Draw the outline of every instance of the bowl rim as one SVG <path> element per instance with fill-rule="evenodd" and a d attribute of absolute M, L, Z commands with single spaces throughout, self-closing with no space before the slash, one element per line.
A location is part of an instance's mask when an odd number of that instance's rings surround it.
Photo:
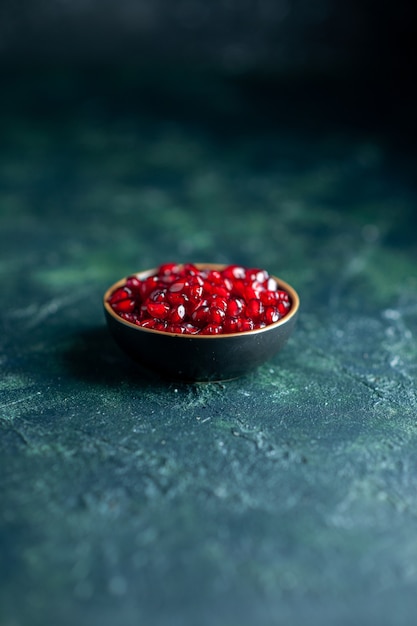
<path fill-rule="evenodd" d="M 236 338 L 247 336 L 251 336 L 270 331 L 280 326 L 283 326 L 295 317 L 299 309 L 300 301 L 298 293 L 289 283 L 274 275 L 270 274 L 270 277 L 276 280 L 279 286 L 282 286 L 283 290 L 287 291 L 291 300 L 291 307 L 288 313 L 284 317 L 277 321 L 262 328 L 232 333 L 225 333 L 214 335 L 173 333 L 140 326 L 122 318 L 113 310 L 108 301 L 111 294 L 118 288 L 124 285 L 129 277 L 134 276 L 143 279 L 153 275 L 158 269 L 158 267 L 131 273 L 112 284 L 105 292 L 103 298 L 103 303 L 105 311 L 118 323 L 140 332 L 167 337 L 173 337 L 186 340 L 218 340 L 226 338 Z M 205 263 L 192 263 L 198 269 L 222 270 L 231 264 Z M 177 263 L 181 267 L 182 263 Z"/>

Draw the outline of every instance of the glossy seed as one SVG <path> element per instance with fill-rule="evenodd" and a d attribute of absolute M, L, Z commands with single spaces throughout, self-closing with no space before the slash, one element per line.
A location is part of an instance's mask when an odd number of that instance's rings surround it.
<path fill-rule="evenodd" d="M 176 308 L 170 310 L 169 315 L 169 321 L 173 324 L 180 324 L 183 320 L 186 314 L 186 310 L 183 304 L 179 304 L 179 305 L 175 307 Z"/>
<path fill-rule="evenodd" d="M 257 320 L 263 315 L 264 311 L 264 307 L 262 303 L 259 299 L 252 299 L 247 303 L 246 310 L 246 316 L 252 318 L 253 320 Z"/>
<path fill-rule="evenodd" d="M 276 322 L 281 318 L 278 308 L 273 306 L 270 306 L 265 309 L 265 313 L 264 318 L 267 324 L 271 324 Z"/>
<path fill-rule="evenodd" d="M 131 290 L 125 287 L 120 287 L 114 291 L 110 297 L 109 301 L 112 305 L 117 303 L 123 300 L 129 299 L 130 298 L 132 294 Z"/>
<path fill-rule="evenodd" d="M 223 329 L 221 325 L 214 323 L 210 323 L 202 329 L 201 334 L 212 335 L 222 334 L 223 333 Z"/>
<path fill-rule="evenodd" d="M 136 305 L 135 300 L 131 299 L 124 299 L 126 300 L 121 300 L 116 302 L 112 304 L 113 309 L 118 313 L 132 313 Z"/>
<path fill-rule="evenodd" d="M 162 320 L 164 319 L 169 315 L 170 309 L 169 303 L 148 301 L 146 304 L 146 309 L 149 314 L 153 317 Z"/>

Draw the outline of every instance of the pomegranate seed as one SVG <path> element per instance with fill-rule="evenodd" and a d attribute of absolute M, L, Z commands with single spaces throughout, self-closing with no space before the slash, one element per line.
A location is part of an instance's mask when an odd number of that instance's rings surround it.
<path fill-rule="evenodd" d="M 109 300 L 110 304 L 114 304 L 119 302 L 130 298 L 132 294 L 131 290 L 124 287 L 120 287 L 114 291 Z"/>
<path fill-rule="evenodd" d="M 156 320 L 155 323 L 154 327 L 153 327 L 155 330 L 164 331 L 167 329 L 167 323 L 164 321 Z"/>
<path fill-rule="evenodd" d="M 203 286 L 205 281 L 205 278 L 203 278 L 203 275 L 205 276 L 204 272 L 201 273 L 204 275 L 196 274 L 198 275 L 192 275 L 188 277 L 188 282 L 189 280 L 190 285 L 198 285 Z"/>
<path fill-rule="evenodd" d="M 204 291 L 203 285 L 197 284 L 191 284 L 186 292 L 186 294 L 190 300 L 197 301 L 199 301 L 203 295 Z"/>
<path fill-rule="evenodd" d="M 221 325 L 215 323 L 211 323 L 206 326 L 206 327 L 202 329 L 201 334 L 214 335 L 220 334 L 224 331 Z"/>
<path fill-rule="evenodd" d="M 288 312 L 289 307 L 289 303 L 283 302 L 284 301 L 279 301 L 277 304 L 277 308 L 281 318 L 282 317 Z"/>
<path fill-rule="evenodd" d="M 211 307 L 209 310 L 209 317 L 212 323 L 216 324 L 220 324 L 222 323 L 225 316 L 225 313 L 221 308 L 217 307 Z"/>
<path fill-rule="evenodd" d="M 243 267 L 235 265 L 231 265 L 223 270 L 223 274 L 228 278 L 230 278 L 233 282 L 237 279 L 245 279 L 246 277 L 246 271 Z"/>
<path fill-rule="evenodd" d="M 262 315 L 264 311 L 264 307 L 262 303 L 259 299 L 251 299 L 247 304 L 245 314 L 249 317 L 255 320 L 256 320 Z"/>
<path fill-rule="evenodd" d="M 246 273 L 247 278 L 251 281 L 256 281 L 260 283 L 263 283 L 269 279 L 269 275 L 267 271 L 260 269 L 250 269 L 246 271 Z"/>
<path fill-rule="evenodd" d="M 264 317 L 267 324 L 271 324 L 277 322 L 280 318 L 280 314 L 277 308 L 273 306 L 270 306 L 265 309 L 265 313 Z"/>
<path fill-rule="evenodd" d="M 207 275 L 207 281 L 213 284 L 223 285 L 223 279 L 222 275 L 219 271 L 215 270 L 210 270 Z"/>
<path fill-rule="evenodd" d="M 166 331 L 171 333 L 178 334 L 185 334 L 186 330 L 186 328 L 180 324 L 168 324 L 167 328 L 166 326 Z"/>
<path fill-rule="evenodd" d="M 216 307 L 220 309 L 225 313 L 228 307 L 228 301 L 226 298 L 217 296 L 216 295 L 211 299 L 210 304 L 211 307 Z"/>
<path fill-rule="evenodd" d="M 201 299 L 201 300 L 197 302 L 193 301 L 190 300 L 187 304 L 186 308 L 188 316 L 191 317 L 194 312 L 195 311 L 199 308 L 204 307 L 208 307 L 210 302 L 206 299 Z"/>
<path fill-rule="evenodd" d="M 288 302 L 289 304 L 289 297 L 288 293 L 282 290 L 278 290 L 277 293 L 278 297 L 280 301 Z"/>
<path fill-rule="evenodd" d="M 195 265 L 190 263 L 186 263 L 185 265 L 184 263 L 183 269 L 186 275 L 190 275 L 192 276 L 200 274 L 198 269 Z"/>
<path fill-rule="evenodd" d="M 256 327 L 252 319 L 248 318 L 242 318 L 238 320 L 238 329 L 240 332 L 244 332 L 252 330 Z"/>
<path fill-rule="evenodd" d="M 169 288 L 169 292 L 172 293 L 184 293 L 184 291 L 187 295 L 190 286 L 188 281 L 184 279 L 179 279 L 172 283 Z"/>
<path fill-rule="evenodd" d="M 133 276 L 129 276 L 126 281 L 126 287 L 136 292 L 139 291 L 140 293 L 140 287 L 141 289 L 142 282 L 139 277 L 138 277 L 134 275 Z"/>
<path fill-rule="evenodd" d="M 265 287 L 264 286 L 261 282 L 255 280 L 251 282 L 251 287 L 255 293 L 257 298 L 258 296 L 259 298 L 260 293 L 264 291 Z"/>
<path fill-rule="evenodd" d="M 159 281 L 157 276 L 151 276 L 144 280 L 140 288 L 140 296 L 142 300 L 146 299 L 151 292 L 155 289 Z"/>
<path fill-rule="evenodd" d="M 121 300 L 116 302 L 112 304 L 113 309 L 119 314 L 124 313 L 129 313 L 133 312 L 134 308 L 135 308 L 136 304 L 135 300 L 131 299 L 124 299 L 126 300 Z"/>
<path fill-rule="evenodd" d="M 218 285 L 215 292 L 217 296 L 224 298 L 229 298 L 230 296 L 230 291 L 224 286 Z"/>
<path fill-rule="evenodd" d="M 192 313 L 191 318 L 194 323 L 200 327 L 208 323 L 210 319 L 210 308 L 207 306 L 200 306 Z"/>
<path fill-rule="evenodd" d="M 149 294 L 149 299 L 153 301 L 154 302 L 165 302 L 167 298 L 166 291 L 162 289 L 156 289 Z"/>
<path fill-rule="evenodd" d="M 120 317 L 121 317 L 127 321 L 133 323 L 135 323 L 135 315 L 132 313 L 126 312 L 128 313 L 123 312 L 121 314 L 120 312 Z"/>
<path fill-rule="evenodd" d="M 231 294 L 236 297 L 244 297 L 245 286 L 245 282 L 242 280 L 237 280 L 233 282 L 233 284 Z"/>
<path fill-rule="evenodd" d="M 146 309 L 149 314 L 153 317 L 161 320 L 165 319 L 168 315 L 170 311 L 170 307 L 168 303 L 160 302 L 154 302 L 148 300 L 146 304 Z"/>
<path fill-rule="evenodd" d="M 244 300 L 247 302 L 254 299 L 257 299 L 257 294 L 255 290 L 256 289 L 253 289 L 252 285 L 247 285 L 249 286 L 245 286 L 243 293 Z"/>
<path fill-rule="evenodd" d="M 275 279 L 271 278 L 270 277 L 267 283 L 267 290 L 272 291 L 277 291 L 278 287 L 277 283 L 276 283 Z"/>
<path fill-rule="evenodd" d="M 242 299 L 238 298 L 230 298 L 227 305 L 227 315 L 232 317 L 236 317 L 240 315 L 243 310 L 245 306 L 244 302 Z"/>
<path fill-rule="evenodd" d="M 167 263 L 160 266 L 154 275 L 141 279 L 136 275 L 129 276 L 123 286 L 117 288 L 110 296 L 108 301 L 115 313 L 124 319 L 142 327 L 179 334 L 214 334 L 244 332 L 264 327 L 277 321 L 287 314 L 291 307 L 290 297 L 265 270 L 254 268 L 246 269 L 239 265 L 230 265 L 221 270 L 205 269 L 199 270 L 195 265 L 188 263 L 181 266 L 174 263 Z"/>
<path fill-rule="evenodd" d="M 174 306 L 182 304 L 185 305 L 189 302 L 187 296 L 178 292 L 174 292 L 172 293 L 168 291 L 167 294 L 167 301 Z"/>
<path fill-rule="evenodd" d="M 224 285 L 228 292 L 231 292 L 233 288 L 233 282 L 230 278 L 226 277 L 225 277 L 224 281 Z"/>
<path fill-rule="evenodd" d="M 187 334 L 195 334 L 199 333 L 200 329 L 197 327 L 189 323 L 184 326 L 186 335 Z"/>
<path fill-rule="evenodd" d="M 158 275 L 162 277 L 168 277 L 172 275 L 176 275 L 180 269 L 180 268 L 177 264 L 173 263 L 167 263 L 160 265 L 158 271 Z"/>
<path fill-rule="evenodd" d="M 239 318 L 237 317 L 226 317 L 223 324 L 224 332 L 227 333 L 234 333 L 239 331 Z"/>
<path fill-rule="evenodd" d="M 278 300 L 278 293 L 279 292 L 275 291 L 266 290 L 266 291 L 261 292 L 259 297 L 260 297 L 261 302 L 266 306 L 271 305 L 276 305 L 276 304 Z"/>
<path fill-rule="evenodd" d="M 186 310 L 183 304 L 181 304 L 169 312 L 169 321 L 174 324 L 179 324 L 184 318 L 186 314 Z"/>
<path fill-rule="evenodd" d="M 149 318 L 145 320 L 137 320 L 137 324 L 144 328 L 154 328 L 157 323 L 158 323 L 156 319 L 152 318 Z"/>
<path fill-rule="evenodd" d="M 203 288 L 203 292 L 206 297 L 210 296 L 216 293 L 216 286 L 211 283 L 207 280 L 205 280 L 204 283 Z"/>

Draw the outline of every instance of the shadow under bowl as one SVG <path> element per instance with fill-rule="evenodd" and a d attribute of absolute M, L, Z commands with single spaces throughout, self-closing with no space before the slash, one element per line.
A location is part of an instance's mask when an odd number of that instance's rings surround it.
<path fill-rule="evenodd" d="M 270 359 L 283 348 L 294 328 L 299 308 L 299 297 L 293 287 L 278 277 L 272 276 L 281 288 L 289 294 L 291 305 L 289 312 L 280 320 L 261 329 L 230 334 L 212 335 L 197 335 L 177 334 L 140 327 L 121 318 L 113 310 L 108 302 L 111 293 L 126 282 L 126 277 L 118 281 L 107 290 L 103 299 L 105 316 L 110 332 L 121 349 L 140 365 L 170 379 L 194 382 L 206 382 L 233 379 L 244 375 Z M 135 274 L 142 280 L 154 274 L 156 270 L 152 269 Z M 222 269 L 226 266 L 215 264 L 196 264 L 199 268 Z"/>

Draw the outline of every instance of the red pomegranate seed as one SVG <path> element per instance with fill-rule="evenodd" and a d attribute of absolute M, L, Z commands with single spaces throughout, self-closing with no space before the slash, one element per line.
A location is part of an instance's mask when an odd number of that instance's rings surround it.
<path fill-rule="evenodd" d="M 189 282 L 185 279 L 178 279 L 180 280 L 176 280 L 170 285 L 169 290 L 170 293 L 183 293 L 187 294 L 189 287 Z"/>
<path fill-rule="evenodd" d="M 267 271 L 265 270 L 259 269 L 255 268 L 257 269 L 248 269 L 246 272 L 246 276 L 251 282 L 256 281 L 260 283 L 262 283 L 268 280 L 269 279 L 269 275 Z"/>
<path fill-rule="evenodd" d="M 167 298 L 166 290 L 158 288 L 153 291 L 149 294 L 149 299 L 153 301 L 154 302 L 165 302 Z"/>
<path fill-rule="evenodd" d="M 146 309 L 149 314 L 153 317 L 161 320 L 165 319 L 168 315 L 170 311 L 170 307 L 168 303 L 160 302 L 154 302 L 148 300 L 146 303 Z"/>
<path fill-rule="evenodd" d="M 122 312 L 121 314 L 120 312 L 120 317 L 125 320 L 132 323 L 135 323 L 135 318 L 136 320 L 134 313 L 126 312 Z"/>
<path fill-rule="evenodd" d="M 211 296 L 216 293 L 216 286 L 207 280 L 205 280 L 204 283 L 203 288 L 203 292 L 206 297 Z"/>
<path fill-rule="evenodd" d="M 216 295 L 211 299 L 210 303 L 210 307 L 216 307 L 220 309 L 225 312 L 227 312 L 226 311 L 228 307 L 228 301 L 226 298 L 217 296 Z"/>
<path fill-rule="evenodd" d="M 223 298 L 229 298 L 230 296 L 230 290 L 229 290 L 224 286 L 218 285 L 215 291 L 215 293 L 216 295 Z"/>
<path fill-rule="evenodd" d="M 266 287 L 268 291 L 277 291 L 278 287 L 277 283 L 276 283 L 275 279 L 271 278 L 269 278 L 267 283 L 267 287 Z"/>
<path fill-rule="evenodd" d="M 191 315 L 192 322 L 198 326 L 201 327 L 207 324 L 210 320 L 210 308 L 207 306 L 200 306 L 194 310 L 194 311 Z"/>
<path fill-rule="evenodd" d="M 169 312 L 169 321 L 173 324 L 177 324 L 181 323 L 184 318 L 186 314 L 186 310 L 183 304 L 180 304 Z"/>
<path fill-rule="evenodd" d="M 246 289 L 246 283 L 242 280 L 235 280 L 233 283 L 231 292 L 233 296 L 240 297 L 244 297 L 245 287 Z"/>
<path fill-rule="evenodd" d="M 276 304 L 278 300 L 278 292 L 276 291 L 264 290 L 266 291 L 261 292 L 259 297 L 261 301 L 265 306 L 272 305 L 276 305 Z"/>
<path fill-rule="evenodd" d="M 227 309 L 227 315 L 233 317 L 238 317 L 244 309 L 245 305 L 243 300 L 239 298 L 231 298 L 228 300 Z"/>
<path fill-rule="evenodd" d="M 167 323 L 164 321 L 159 320 L 155 320 L 155 324 L 153 328 L 156 330 L 163 331 L 165 331 L 167 328 Z"/>
<path fill-rule="evenodd" d="M 131 290 L 124 287 L 119 287 L 121 288 L 116 289 L 110 297 L 109 301 L 112 305 L 119 302 L 130 298 L 132 294 Z"/>
<path fill-rule="evenodd" d="M 222 326 L 218 324 L 214 323 L 211 323 L 202 329 L 201 334 L 213 335 L 222 334 L 223 330 Z"/>
<path fill-rule="evenodd" d="M 217 307 L 211 307 L 209 311 L 209 318 L 211 322 L 211 323 L 219 325 L 222 323 L 225 317 L 225 313 L 221 308 Z"/>
<path fill-rule="evenodd" d="M 183 267 L 184 273 L 187 275 L 192 275 L 190 276 L 197 275 L 201 272 L 200 271 L 195 265 L 190 263 L 186 263 Z"/>
<path fill-rule="evenodd" d="M 142 282 L 140 278 L 134 275 L 127 277 L 126 283 L 126 287 L 132 290 L 133 291 L 139 291 L 140 293 L 140 287 L 141 289 Z"/>
<path fill-rule="evenodd" d="M 278 290 L 277 293 L 278 297 L 280 301 L 288 302 L 289 304 L 289 297 L 288 293 L 282 290 Z"/>
<path fill-rule="evenodd" d="M 135 308 L 136 304 L 135 300 L 131 299 L 124 299 L 126 300 L 121 300 L 116 302 L 112 304 L 113 309 L 119 314 L 124 313 L 129 313 L 133 312 L 134 308 Z"/>
<path fill-rule="evenodd" d="M 170 293 L 172 292 L 167 291 L 167 301 L 171 304 L 175 306 L 182 304 L 185 305 L 188 303 L 188 299 L 186 295 L 176 292 Z"/>
<path fill-rule="evenodd" d="M 168 324 L 165 331 L 175 334 L 185 334 L 186 332 L 186 328 L 182 325 L 180 323 L 176 324 Z"/>
<path fill-rule="evenodd" d="M 224 269 L 223 272 L 224 276 L 231 279 L 233 282 L 237 279 L 245 279 L 246 277 L 246 272 L 245 268 L 242 267 L 237 265 L 231 265 Z"/>
<path fill-rule="evenodd" d="M 202 298 L 204 291 L 203 285 L 197 284 L 191 284 L 186 292 L 186 296 L 191 300 L 196 302 L 200 300 Z"/>
<path fill-rule="evenodd" d="M 168 277 L 172 275 L 176 275 L 180 271 L 180 267 L 177 264 L 173 263 L 167 263 L 160 265 L 158 269 L 158 275 L 162 277 Z"/>
<path fill-rule="evenodd" d="M 244 287 L 243 294 L 244 300 L 247 302 L 251 301 L 249 300 L 257 299 L 257 293 L 253 287 L 251 286 L 253 285 L 249 285 Z"/>
<path fill-rule="evenodd" d="M 152 318 L 147 318 L 149 319 L 141 320 L 137 320 L 137 324 L 144 328 L 154 328 L 155 326 L 158 322 L 156 319 Z"/>
<path fill-rule="evenodd" d="M 237 317 L 226 317 L 223 324 L 224 332 L 227 333 L 234 333 L 239 331 L 239 318 Z"/>
<path fill-rule="evenodd" d="M 144 280 L 140 288 L 140 296 L 142 300 L 146 299 L 151 292 L 154 291 L 159 281 L 157 276 L 151 276 Z"/>
<path fill-rule="evenodd" d="M 283 301 L 279 301 L 277 304 L 277 308 L 281 317 L 285 316 L 287 313 L 289 309 L 290 304 Z"/>
<path fill-rule="evenodd" d="M 244 332 L 252 330 L 256 327 L 252 319 L 248 318 L 240 318 L 238 321 L 238 329 L 240 332 Z"/>
<path fill-rule="evenodd" d="M 198 285 L 203 286 L 205 281 L 205 275 L 203 271 L 202 274 L 203 275 L 198 274 L 194 275 L 190 275 L 188 278 L 190 285 Z M 204 274 L 204 279 L 203 277 Z"/>
<path fill-rule="evenodd" d="M 265 310 L 264 318 L 267 324 L 271 324 L 277 322 L 280 318 L 281 317 L 277 307 L 272 306 L 268 306 Z"/>
<path fill-rule="evenodd" d="M 252 318 L 254 320 L 258 320 L 264 312 L 264 307 L 262 303 L 259 299 L 251 299 L 247 304 L 245 313 L 247 317 Z"/>
<path fill-rule="evenodd" d="M 195 334 L 199 333 L 200 329 L 192 324 L 191 323 L 187 323 L 184 327 L 185 329 L 185 333 L 188 334 Z"/>
<path fill-rule="evenodd" d="M 219 271 L 215 270 L 210 270 L 207 274 L 207 280 L 208 282 L 213 284 L 222 285 L 223 283 L 223 279 L 222 275 Z"/>

